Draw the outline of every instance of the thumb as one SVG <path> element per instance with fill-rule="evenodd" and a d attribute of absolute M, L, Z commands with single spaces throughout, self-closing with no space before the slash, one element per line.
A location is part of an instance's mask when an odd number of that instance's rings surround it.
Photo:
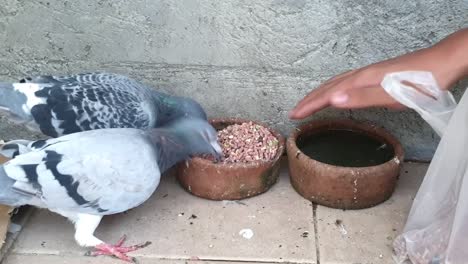
<path fill-rule="evenodd" d="M 330 99 L 330 103 L 333 107 L 338 108 L 356 109 L 360 108 L 379 107 L 385 107 L 398 108 L 402 106 L 388 94 L 382 87 L 378 86 L 374 86 L 372 87 L 368 87 L 349 89 L 345 91 L 339 91 L 332 95 Z"/>

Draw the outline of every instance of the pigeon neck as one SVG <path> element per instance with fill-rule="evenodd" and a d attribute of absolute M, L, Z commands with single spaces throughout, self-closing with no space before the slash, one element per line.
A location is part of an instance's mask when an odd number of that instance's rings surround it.
<path fill-rule="evenodd" d="M 152 97 L 158 114 L 156 124 L 157 128 L 158 127 L 169 122 L 175 118 L 180 115 L 179 110 L 182 106 L 177 97 L 166 94 L 156 91 L 152 91 Z"/>
<path fill-rule="evenodd" d="M 186 151 L 186 146 L 181 141 L 176 134 L 171 131 L 164 129 L 151 129 L 150 132 L 150 140 L 153 145 L 155 150 L 157 154 L 157 160 L 160 173 L 163 173 L 170 168 L 180 161 L 187 159 L 189 156 Z"/>

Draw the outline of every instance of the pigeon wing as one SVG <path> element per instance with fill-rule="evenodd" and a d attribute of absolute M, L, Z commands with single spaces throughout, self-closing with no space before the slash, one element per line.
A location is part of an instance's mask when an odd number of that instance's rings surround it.
<path fill-rule="evenodd" d="M 30 97 L 27 109 L 34 118 L 43 133 L 52 137 L 93 129 L 130 127 L 139 128 L 145 128 L 153 126 L 155 122 L 155 107 L 149 96 L 149 89 L 137 82 L 125 76 L 109 73 L 86 73 L 77 75 L 61 76 L 40 76 L 32 78 L 25 78 L 21 80 L 19 86 L 26 86 L 21 90 Z"/>
<path fill-rule="evenodd" d="M 44 146 L 22 155 L 18 156 L 4 165 L 5 173 L 17 182 L 14 186 L 20 190 L 38 196 L 47 208 L 91 214 L 111 214 L 125 211 L 138 205 L 148 199 L 159 183 L 159 169 L 156 162 L 156 156 L 153 148 L 145 137 L 141 136 L 140 131 L 132 129 L 111 129 L 114 130 L 89 131 L 66 136 L 59 139 L 47 140 Z"/>

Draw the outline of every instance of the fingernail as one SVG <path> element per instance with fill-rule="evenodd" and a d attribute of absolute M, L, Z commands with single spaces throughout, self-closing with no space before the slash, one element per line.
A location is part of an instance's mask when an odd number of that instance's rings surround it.
<path fill-rule="evenodd" d="M 349 98 L 350 97 L 346 94 L 338 94 L 336 95 L 331 98 L 332 104 L 343 104 L 347 102 Z"/>

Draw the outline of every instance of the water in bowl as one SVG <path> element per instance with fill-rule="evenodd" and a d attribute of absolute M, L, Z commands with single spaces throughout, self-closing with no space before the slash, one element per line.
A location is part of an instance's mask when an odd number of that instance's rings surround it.
<path fill-rule="evenodd" d="M 303 138 L 299 138 L 297 143 L 300 150 L 311 158 L 321 162 L 337 166 L 352 167 L 363 167 L 379 165 L 388 161 L 394 157 L 394 150 L 390 145 L 361 133 L 349 130 L 328 130 Z"/>

